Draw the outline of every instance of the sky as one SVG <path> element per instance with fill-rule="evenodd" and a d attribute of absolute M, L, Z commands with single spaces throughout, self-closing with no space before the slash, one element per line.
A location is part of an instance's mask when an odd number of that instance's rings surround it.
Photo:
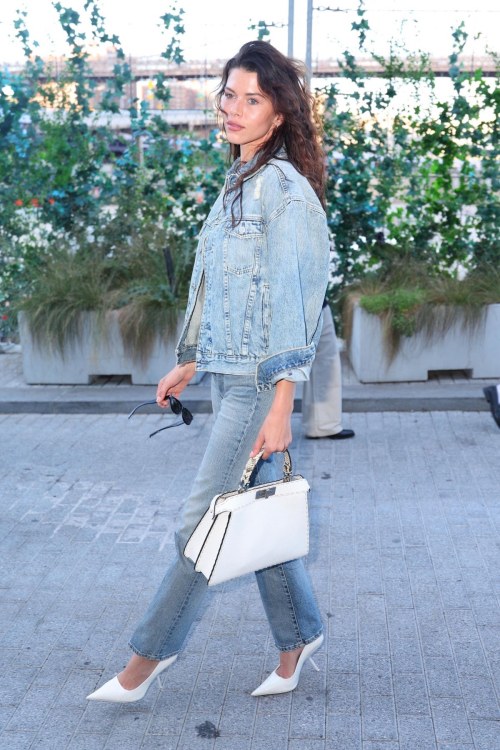
<path fill-rule="evenodd" d="M 369 48 L 381 54 L 388 54 L 390 38 L 403 40 L 409 50 L 423 49 L 435 56 L 447 56 L 451 50 L 451 29 L 464 20 L 470 36 L 467 52 L 479 56 L 489 48 L 500 52 L 500 3 L 496 0 L 366 0 L 365 6 L 371 29 Z M 185 11 L 184 20 L 186 31 L 182 41 L 186 60 L 226 59 L 234 55 L 242 44 L 256 37 L 256 32 L 248 31 L 248 25 L 262 21 L 286 24 L 288 19 L 288 0 L 252 0 L 248 3 L 231 0 L 181 0 L 180 5 Z M 108 32 L 118 34 L 127 55 L 157 56 L 165 49 L 166 41 L 158 25 L 160 16 L 171 8 L 170 0 L 146 0 L 142 3 L 126 3 L 122 0 L 101 0 L 100 8 L 107 21 Z M 0 64 L 22 61 L 21 46 L 13 37 L 12 31 L 16 8 L 24 8 L 28 14 L 27 22 L 33 38 L 40 42 L 39 55 L 64 54 L 64 40 L 51 0 L 25 0 L 21 3 L 3 4 L 0 10 Z M 313 59 L 337 59 L 348 45 L 352 48 L 355 38 L 349 27 L 356 17 L 357 0 L 315 0 L 313 22 Z M 305 56 L 306 18 L 307 0 L 295 0 L 294 55 L 302 60 Z M 271 44 L 287 53 L 287 27 L 271 30 Z M 83 12 L 84 0 L 62 0 L 63 4 Z M 338 8 L 349 12 L 332 12 L 321 8 Z"/>

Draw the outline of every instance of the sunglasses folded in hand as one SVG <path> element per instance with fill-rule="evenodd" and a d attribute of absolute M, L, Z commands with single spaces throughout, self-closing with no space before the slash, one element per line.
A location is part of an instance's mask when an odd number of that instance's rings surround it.
<path fill-rule="evenodd" d="M 169 400 L 171 411 L 177 415 L 181 414 L 181 419 L 174 423 L 161 428 L 150 434 L 151 437 L 164 430 L 184 424 L 189 425 L 193 421 L 193 416 L 189 410 L 183 406 L 181 402 L 172 395 L 168 395 L 166 398 Z M 140 408 L 147 405 L 157 404 L 157 400 L 150 400 L 140 404 L 134 408 L 128 416 L 128 419 Z"/>

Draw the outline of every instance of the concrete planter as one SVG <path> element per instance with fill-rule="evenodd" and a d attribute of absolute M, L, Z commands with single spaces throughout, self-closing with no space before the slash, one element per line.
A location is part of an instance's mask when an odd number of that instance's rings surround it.
<path fill-rule="evenodd" d="M 175 338 L 170 343 L 160 342 L 156 343 L 150 356 L 146 362 L 136 361 L 126 353 L 119 330 L 117 313 L 113 311 L 109 313 L 109 332 L 105 339 L 94 337 L 95 317 L 93 313 L 83 313 L 83 333 L 81 341 L 76 341 L 69 346 L 64 358 L 60 355 L 36 346 L 22 313 L 19 318 L 24 378 L 28 384 L 89 384 L 95 376 L 130 375 L 133 384 L 154 385 L 175 366 L 175 347 L 180 336 L 184 318 L 183 314 L 179 316 L 178 327 Z M 190 383 L 197 384 L 205 373 L 199 371 Z"/>
<path fill-rule="evenodd" d="M 473 335 L 463 330 L 460 324 L 451 328 L 444 336 L 429 341 L 422 333 L 403 339 L 401 347 L 392 363 L 388 365 L 382 334 L 382 322 L 380 318 L 367 312 L 357 305 L 354 310 L 352 334 L 349 350 L 350 361 L 359 380 L 364 383 L 422 381 L 427 380 L 429 371 L 468 370 L 472 378 L 500 378 L 500 304 L 488 305 L 484 323 Z"/>

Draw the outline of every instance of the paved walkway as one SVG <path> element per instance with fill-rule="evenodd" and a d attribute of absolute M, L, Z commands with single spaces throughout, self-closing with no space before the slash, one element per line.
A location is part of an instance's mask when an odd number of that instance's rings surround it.
<path fill-rule="evenodd" d="M 278 662 L 253 577 L 245 577 L 210 591 L 180 660 L 166 674 L 161 692 L 154 684 L 143 701 L 128 707 L 86 702 L 85 695 L 122 668 L 128 659 L 127 640 L 164 574 L 173 553 L 173 531 L 209 435 L 212 415 L 199 414 L 191 425 L 147 439 L 160 418 L 142 415 L 130 424 L 121 415 L 0 415 L 0 552 L 2 556 L 0 600 L 0 745 L 1 749 L 100 750 L 456 750 L 498 750 L 500 746 L 500 433 L 488 413 L 348 414 L 345 425 L 356 429 L 356 439 L 343 442 L 307 441 L 301 437 L 300 416 L 293 416 L 295 467 L 311 481 L 312 550 L 307 563 L 327 631 L 326 647 L 318 652 L 319 674 L 306 666 L 297 692 L 255 700 L 249 693 Z"/>

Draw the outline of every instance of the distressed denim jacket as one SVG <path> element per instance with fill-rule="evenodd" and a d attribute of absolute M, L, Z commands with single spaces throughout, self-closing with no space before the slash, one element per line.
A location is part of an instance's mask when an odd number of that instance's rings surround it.
<path fill-rule="evenodd" d="M 248 171 L 255 163 L 256 157 L 243 165 L 238 158 L 227 173 L 225 184 L 200 232 L 183 329 L 176 350 L 177 364 L 196 361 L 196 370 L 238 375 L 255 374 L 257 391 L 270 390 L 279 379 L 298 380 L 307 379 L 321 331 L 323 302 L 328 278 L 330 247 L 326 215 L 311 185 L 286 158 L 284 147 L 277 156 L 243 182 L 241 222 L 232 228 L 231 203 L 235 192 L 230 192 L 224 208 L 223 198 L 226 188 L 234 184 L 239 174 Z M 234 206 L 235 217 L 239 217 L 239 199 Z"/>

